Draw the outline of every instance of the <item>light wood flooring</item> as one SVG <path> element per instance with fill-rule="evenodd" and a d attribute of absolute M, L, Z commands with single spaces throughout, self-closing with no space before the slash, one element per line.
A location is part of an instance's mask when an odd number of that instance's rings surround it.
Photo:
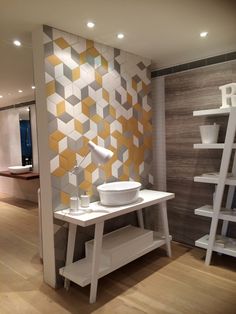
<path fill-rule="evenodd" d="M 204 267 L 204 251 L 196 248 L 193 249 L 173 242 L 173 259 L 165 257 L 165 251 L 161 249 L 154 251 L 105 277 L 100 280 L 97 304 L 88 305 L 89 287 L 82 288 L 73 284 L 68 293 L 63 288 L 55 290 L 43 283 L 42 266 L 38 255 L 37 208 L 33 203 L 11 199 L 5 195 L 1 195 L 0 200 L 0 314 L 10 313 L 21 314 L 48 313 L 52 314 L 71 313 L 85 314 L 90 313 L 116 314 L 120 313 L 125 314 L 157 313 L 170 314 L 195 314 L 199 313 L 212 314 L 230 314 L 236 313 L 236 266 L 235 259 L 225 256 L 214 255 L 213 266 Z"/>

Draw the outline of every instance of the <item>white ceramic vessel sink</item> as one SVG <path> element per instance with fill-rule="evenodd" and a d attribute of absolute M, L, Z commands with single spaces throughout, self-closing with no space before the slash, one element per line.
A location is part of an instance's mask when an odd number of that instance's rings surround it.
<path fill-rule="evenodd" d="M 20 174 L 29 172 L 32 166 L 33 165 L 28 165 L 26 166 L 14 166 L 8 167 L 8 170 L 13 174 Z"/>
<path fill-rule="evenodd" d="M 138 199 L 139 195 L 139 191 L 142 185 L 138 182 L 132 181 L 118 181 L 116 182 L 106 183 L 101 185 L 97 187 L 97 189 L 99 193 L 101 204 L 109 206 L 116 206 L 129 204 L 134 202 Z"/>

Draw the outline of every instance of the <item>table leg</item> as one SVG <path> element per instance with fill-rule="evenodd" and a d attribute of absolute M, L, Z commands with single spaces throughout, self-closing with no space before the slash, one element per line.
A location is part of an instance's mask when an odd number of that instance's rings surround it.
<path fill-rule="evenodd" d="M 102 245 L 104 222 L 100 222 L 100 223 L 95 224 L 95 229 L 94 244 L 92 262 L 91 284 L 90 291 L 90 303 L 95 303 L 96 301 L 97 292 L 98 278 L 100 262 L 100 258 Z"/>
<path fill-rule="evenodd" d="M 67 245 L 67 249 L 66 262 L 65 264 L 66 266 L 72 263 L 73 261 L 74 252 L 75 242 L 76 235 L 77 225 L 70 223 L 69 222 L 68 240 Z M 65 277 L 64 285 L 65 289 L 67 289 L 68 290 L 70 286 L 70 280 L 66 278 Z"/>
<path fill-rule="evenodd" d="M 138 220 L 139 227 L 143 229 L 144 229 L 144 225 L 143 214 L 142 209 L 136 211 Z"/>
<path fill-rule="evenodd" d="M 167 214 L 167 209 L 166 202 L 162 202 L 160 205 L 160 209 L 161 217 L 163 228 L 166 244 L 167 255 L 170 257 L 171 257 L 171 250 L 170 239 L 169 230 Z"/>

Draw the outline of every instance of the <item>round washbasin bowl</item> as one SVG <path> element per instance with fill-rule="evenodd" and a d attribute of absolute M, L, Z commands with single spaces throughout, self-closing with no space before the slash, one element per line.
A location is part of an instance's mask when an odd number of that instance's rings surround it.
<path fill-rule="evenodd" d="M 28 165 L 26 166 L 12 166 L 8 167 L 8 170 L 13 174 L 20 174 L 29 172 L 32 166 L 33 165 Z"/>
<path fill-rule="evenodd" d="M 116 206 L 129 204 L 134 202 L 138 199 L 139 195 L 139 191 L 141 187 L 141 183 L 133 181 L 118 181 L 116 182 L 106 183 L 98 186 L 97 189 L 99 193 L 101 204 L 109 206 Z"/>

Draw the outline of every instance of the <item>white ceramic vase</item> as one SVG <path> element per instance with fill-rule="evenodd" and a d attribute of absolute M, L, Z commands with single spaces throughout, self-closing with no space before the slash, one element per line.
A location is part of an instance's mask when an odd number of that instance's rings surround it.
<path fill-rule="evenodd" d="M 201 138 L 203 144 L 210 144 L 217 143 L 218 139 L 219 131 L 220 126 L 214 123 L 213 125 L 206 125 L 200 126 L 200 130 Z"/>

